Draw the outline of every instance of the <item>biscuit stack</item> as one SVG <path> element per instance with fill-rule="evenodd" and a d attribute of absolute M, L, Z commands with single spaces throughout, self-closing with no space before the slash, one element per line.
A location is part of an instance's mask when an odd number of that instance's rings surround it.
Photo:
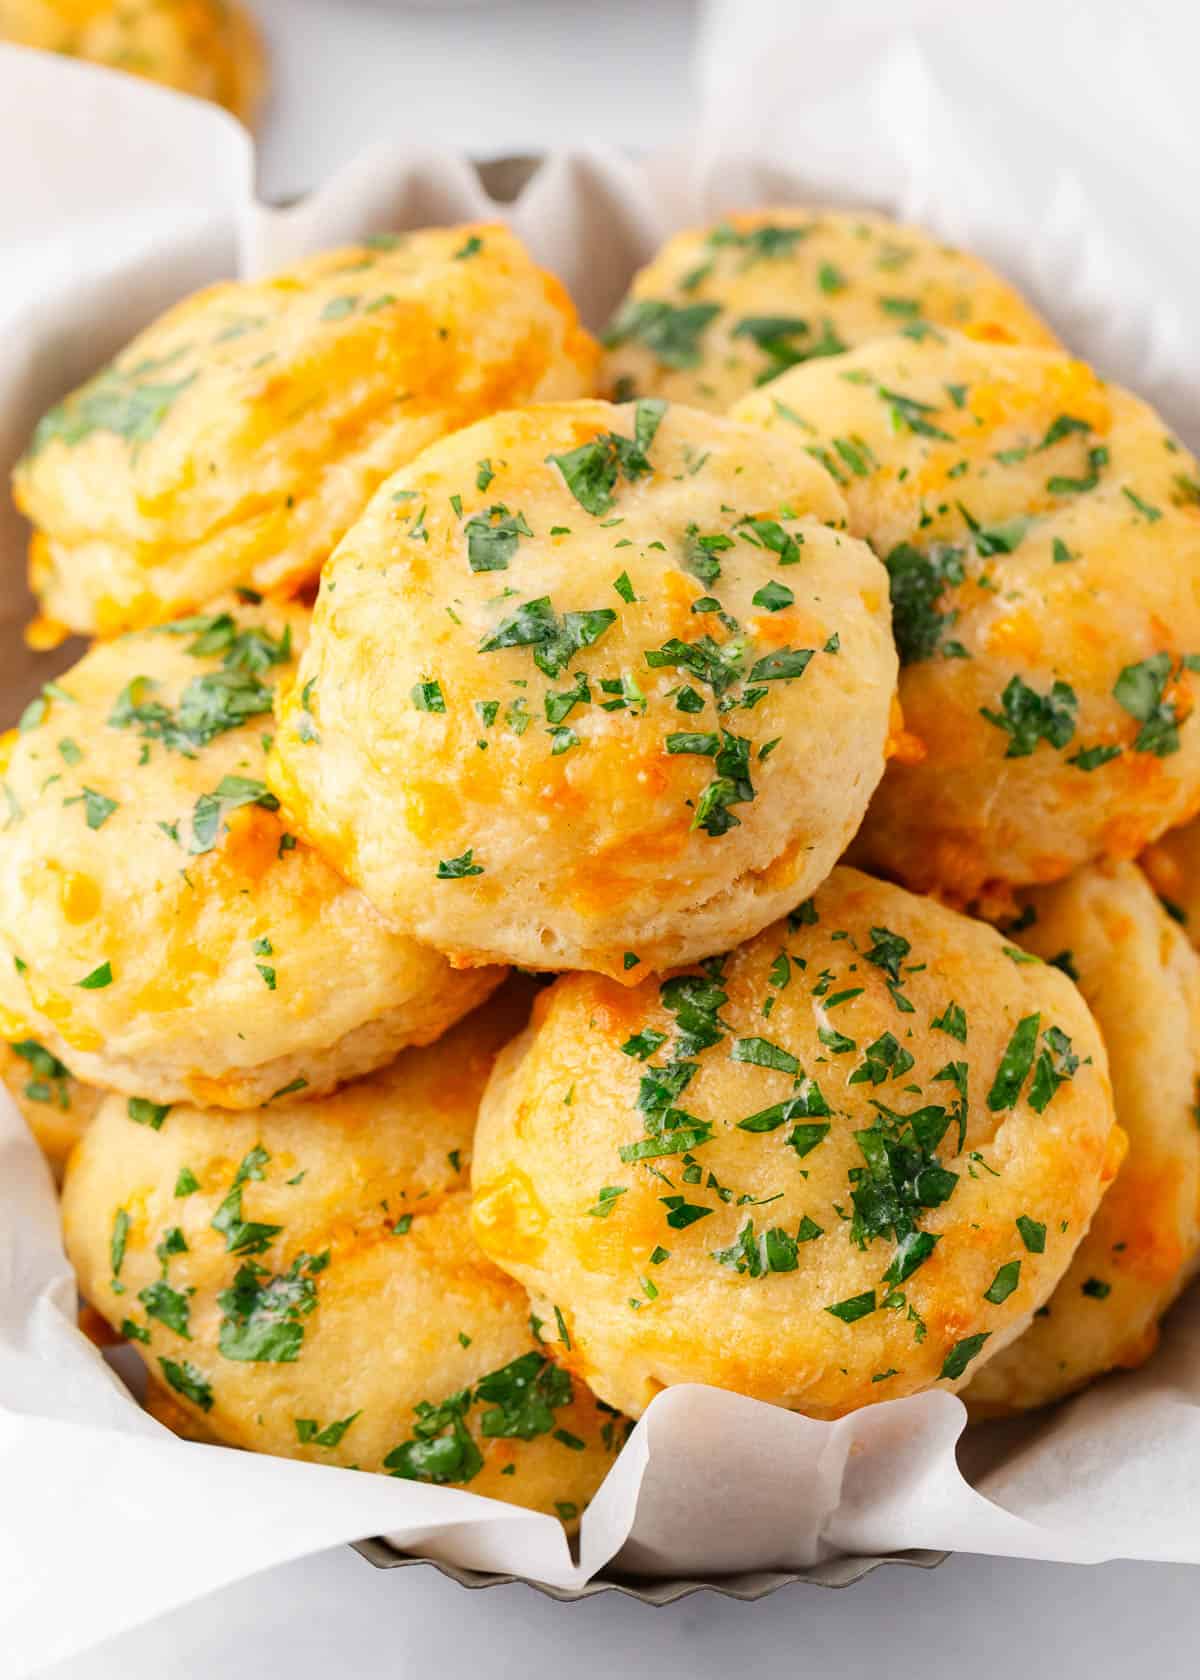
<path fill-rule="evenodd" d="M 92 650 L 32 701 L 8 742 L 0 852 L 0 1013 L 10 1086 L 64 1177 L 64 1233 L 92 1317 L 137 1347 L 163 1420 L 198 1438 L 481 1491 L 576 1521 L 634 1420 L 664 1385 L 704 1381 L 822 1419 L 931 1388 L 961 1391 L 978 1415 L 1040 1406 L 1143 1357 L 1200 1255 L 1200 963 L 1185 933 L 1200 887 L 1189 820 L 1200 804 L 1200 726 L 1191 719 L 1200 655 L 1200 485 L 1195 464 L 1148 407 L 1068 356 L 1012 289 L 976 260 L 881 218 L 771 210 L 674 239 L 636 280 L 599 354 L 562 291 L 499 226 L 391 237 L 185 301 L 40 422 L 15 483 L 32 523 L 38 641 L 90 634 Z"/>

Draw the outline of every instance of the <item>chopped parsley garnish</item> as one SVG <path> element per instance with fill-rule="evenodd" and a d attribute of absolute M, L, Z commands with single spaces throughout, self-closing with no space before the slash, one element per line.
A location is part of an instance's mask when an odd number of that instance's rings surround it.
<path fill-rule="evenodd" d="M 1087 457 L 1087 471 L 1083 476 L 1075 477 L 1056 475 L 1046 480 L 1046 489 L 1053 495 L 1087 493 L 1097 488 L 1101 469 L 1109 463 L 1109 449 L 1103 445 L 1089 449 Z"/>
<path fill-rule="evenodd" d="M 1050 1026 L 1042 1036 L 1042 1047 L 1038 1055 L 1034 1076 L 1028 1099 L 1031 1107 L 1038 1113 L 1043 1113 L 1060 1085 L 1073 1077 L 1079 1065 L 1079 1058 L 1073 1051 L 1071 1038 L 1056 1026 Z"/>
<path fill-rule="evenodd" d="M 1040 1024 L 1040 1013 L 1022 1018 L 1014 1030 L 999 1065 L 987 1099 L 988 1108 L 993 1112 L 1005 1111 L 1015 1106 L 1026 1078 L 1033 1064 Z"/>
<path fill-rule="evenodd" d="M 1023 1214 L 1015 1222 L 1027 1252 L 1041 1254 L 1045 1252 L 1046 1225 Z"/>
<path fill-rule="evenodd" d="M 410 697 L 415 708 L 421 712 L 443 714 L 446 710 L 445 700 L 439 681 L 430 679 L 419 681 L 411 691 Z M 495 712 L 489 721 L 494 721 Z"/>
<path fill-rule="evenodd" d="M 245 1156 L 236 1171 L 232 1185 L 211 1220 L 211 1227 L 226 1237 L 227 1252 L 248 1256 L 264 1253 L 282 1230 L 283 1226 L 246 1220 L 243 1216 L 243 1187 L 248 1182 L 261 1180 L 270 1158 L 266 1150 L 259 1144 Z"/>
<path fill-rule="evenodd" d="M 225 669 L 230 671 L 261 672 L 274 666 L 289 663 L 293 656 L 291 626 L 286 626 L 278 640 L 260 626 L 244 628 L 238 625 L 232 614 L 226 612 L 214 615 L 194 615 L 159 626 L 159 634 L 196 636 L 184 651 L 196 658 L 220 658 Z"/>
<path fill-rule="evenodd" d="M 384 1460 L 384 1467 L 396 1477 L 440 1484 L 469 1482 L 483 1466 L 483 1459 L 465 1421 L 472 1404 L 484 1407 L 479 1422 L 480 1431 L 486 1438 L 514 1438 L 528 1441 L 556 1430 L 555 1412 L 573 1401 L 573 1390 L 570 1374 L 533 1349 L 480 1380 L 473 1390 L 467 1387 L 436 1405 L 424 1400 L 414 1408 L 413 1437 L 393 1449 Z"/>
<path fill-rule="evenodd" d="M 981 706 L 980 713 L 987 721 L 1009 735 L 1005 757 L 1030 756 L 1041 741 L 1061 750 L 1074 736 L 1078 704 L 1076 694 L 1069 685 L 1057 680 L 1045 696 L 1040 695 L 1015 674 L 1003 690 L 1001 714 Z"/>
<path fill-rule="evenodd" d="M 598 1193 L 596 1203 L 586 1211 L 590 1216 L 598 1218 L 607 1218 L 611 1215 L 619 1197 L 627 1193 L 627 1186 L 603 1186 Z"/>
<path fill-rule="evenodd" d="M 108 819 L 119 807 L 119 803 L 89 787 L 85 786 L 80 795 L 65 800 L 63 804 L 68 805 L 83 802 L 87 827 L 94 831 L 100 829 Z"/>
<path fill-rule="evenodd" d="M 533 533 L 522 512 L 511 513 L 506 505 L 497 503 L 490 506 L 467 521 L 465 528 L 468 542 L 468 560 L 471 570 L 475 573 L 507 569 L 522 536 L 531 537 Z"/>
<path fill-rule="evenodd" d="M 888 406 L 892 426 L 895 431 L 907 430 L 917 435 L 944 441 L 953 441 L 951 435 L 933 423 L 928 417 L 938 412 L 936 405 L 923 402 L 880 385 L 877 389 L 877 394 Z"/>
<path fill-rule="evenodd" d="M 939 606 L 946 591 L 964 583 L 963 549 L 945 544 L 933 544 L 927 551 L 903 542 L 892 549 L 885 560 L 890 580 L 894 637 L 902 665 L 930 659 L 939 651 L 946 657 L 962 655 L 961 643 L 947 643 L 946 638 L 958 619 L 957 609 L 943 613 Z"/>
<path fill-rule="evenodd" d="M 298 1443 L 328 1449 L 336 1448 L 348 1430 L 361 1414 L 361 1411 L 356 1411 L 346 1418 L 332 1422 L 322 1428 L 316 1420 L 297 1418 L 293 1420 Z"/>
<path fill-rule="evenodd" d="M 710 1215 L 715 1210 L 706 1206 L 688 1203 L 682 1195 L 675 1194 L 658 1199 L 667 1210 L 666 1223 L 673 1229 L 682 1230 Z"/>
<path fill-rule="evenodd" d="M 187 850 L 194 855 L 203 855 L 216 846 L 223 816 L 251 804 L 271 812 L 279 809 L 279 802 L 262 781 L 235 775 L 226 775 L 213 792 L 199 795 L 193 811 L 191 834 Z"/>
<path fill-rule="evenodd" d="M 955 1342 L 946 1355 L 940 1373 L 940 1379 L 956 1380 L 962 1376 L 970 1364 L 978 1355 L 992 1332 L 981 1332 Z"/>
<path fill-rule="evenodd" d="M 115 1212 L 110 1240 L 110 1265 L 113 1278 L 118 1279 L 124 1262 L 128 1235 L 131 1221 L 127 1209 L 119 1208 Z"/>
<path fill-rule="evenodd" d="M 159 1363 L 166 1381 L 173 1390 L 205 1412 L 211 1409 L 213 1402 L 212 1384 L 204 1374 L 188 1361 L 177 1362 L 160 1357 Z"/>
<path fill-rule="evenodd" d="M 197 378 L 194 372 L 172 383 L 139 377 L 158 372 L 176 359 L 179 352 L 155 362 L 146 360 L 128 369 L 118 366 L 110 366 L 66 400 L 47 411 L 35 428 L 29 450 L 30 458 L 54 441 L 73 448 L 97 432 L 113 433 L 136 447 L 152 439 L 179 397 Z"/>
<path fill-rule="evenodd" d="M 146 1126 L 155 1131 L 160 1130 L 171 1109 L 172 1104 L 160 1104 L 146 1098 L 132 1097 L 127 1100 L 127 1112 L 129 1119 L 138 1124 Z"/>
<path fill-rule="evenodd" d="M 219 1350 L 224 1357 L 239 1362 L 290 1363 L 297 1360 L 305 1333 L 304 1320 L 317 1305 L 317 1291 L 312 1274 L 323 1269 L 325 1256 L 315 1260 L 302 1253 L 295 1258 L 286 1272 L 272 1277 L 266 1269 L 249 1258 L 238 1268 L 231 1287 L 219 1293 L 217 1300 L 224 1313 L 219 1330 Z"/>
<path fill-rule="evenodd" d="M 577 652 L 596 643 L 617 619 L 616 611 L 607 608 L 565 613 L 560 620 L 548 597 L 541 597 L 524 604 L 480 644 L 480 652 L 491 652 L 514 647 L 532 647 L 535 665 L 545 676 L 554 677 L 567 668 Z"/>
<path fill-rule="evenodd" d="M 457 880 L 479 875 L 484 872 L 483 867 L 474 862 L 474 848 L 468 848 L 465 852 L 454 858 L 439 861 L 434 878 L 441 880 Z"/>
<path fill-rule="evenodd" d="M 109 726 L 121 729 L 136 729 L 141 739 L 162 741 L 167 748 L 177 750 L 189 756 L 221 733 L 238 727 L 250 718 L 271 711 L 272 692 L 251 670 L 223 669 L 193 677 L 184 688 L 176 712 L 159 700 L 152 698 L 159 685 L 145 676 L 135 677 L 121 693 L 109 717 Z"/>
<path fill-rule="evenodd" d="M 667 407 L 666 403 L 657 399 L 642 399 L 636 403 L 633 438 L 610 432 L 601 435 L 569 452 L 549 455 L 547 459 L 558 466 L 571 493 L 584 509 L 596 517 L 606 515 L 612 507 L 617 483 L 621 474 L 631 483 L 653 471 L 648 453 Z"/>
<path fill-rule="evenodd" d="M 70 1070 L 46 1048 L 34 1040 L 24 1040 L 10 1043 L 11 1052 L 27 1063 L 33 1077 L 24 1085 L 23 1094 L 30 1100 L 45 1103 L 53 1103 L 66 1112 L 70 1107 L 69 1082 L 71 1077 Z"/>
<path fill-rule="evenodd" d="M 993 1304 L 1002 1304 L 1015 1291 L 1019 1284 L 1021 1268 L 1020 1259 L 1008 1262 L 1000 1267 L 983 1298 Z"/>
<path fill-rule="evenodd" d="M 680 370 L 694 367 L 699 363 L 701 354 L 700 340 L 710 324 L 721 312 L 721 305 L 710 303 L 675 305 L 667 301 L 650 299 L 630 299 L 622 307 L 603 336 L 605 347 L 614 348 L 631 341 L 639 342 L 652 352 L 661 364 Z"/>
<path fill-rule="evenodd" d="M 859 1248 L 866 1248 L 870 1242 L 889 1235 L 901 1244 L 916 1232 L 922 1213 L 949 1200 L 959 1176 L 942 1165 L 935 1153 L 951 1122 L 951 1113 L 942 1106 L 929 1105 L 908 1114 L 899 1113 L 872 1099 L 877 1116 L 871 1128 L 856 1131 L 855 1138 L 866 1165 L 849 1171 L 854 1212 L 849 1235 Z"/>
<path fill-rule="evenodd" d="M 1135 664 L 1128 665 L 1121 670 L 1113 689 L 1113 695 L 1124 710 L 1142 725 L 1134 742 L 1134 750 L 1165 757 L 1179 750 L 1179 718 L 1175 701 L 1166 699 L 1166 691 L 1173 674 L 1173 661 L 1167 652 L 1161 651 Z"/>
<path fill-rule="evenodd" d="M 750 741 L 723 730 L 721 734 L 721 745 L 714 758 L 715 779 L 705 787 L 697 803 L 691 828 L 702 830 L 712 837 L 720 837 L 741 823 L 730 807 L 735 804 L 753 801 L 757 794 L 750 778 Z"/>
<path fill-rule="evenodd" d="M 731 336 L 735 338 L 749 338 L 767 359 L 767 364 L 757 375 L 755 383 L 760 385 L 770 381 L 789 368 L 809 360 L 842 353 L 848 348 L 839 338 L 828 320 L 822 320 L 820 334 L 815 337 L 809 322 L 803 318 L 778 315 L 744 317 L 735 324 Z"/>
<path fill-rule="evenodd" d="M 848 1325 L 874 1312 L 877 1306 L 876 1294 L 873 1289 L 824 1307 L 825 1311 Z"/>

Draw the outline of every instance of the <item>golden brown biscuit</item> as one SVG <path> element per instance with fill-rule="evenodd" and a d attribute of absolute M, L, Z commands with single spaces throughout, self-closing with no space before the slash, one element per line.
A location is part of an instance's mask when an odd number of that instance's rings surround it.
<path fill-rule="evenodd" d="M 93 1117 L 104 1093 L 77 1080 L 59 1059 L 35 1040 L 27 1039 L 10 1044 L 0 1043 L 0 1080 L 16 1104 L 48 1162 L 57 1182 L 61 1182 L 66 1160 Z"/>
<path fill-rule="evenodd" d="M 939 242 L 923 231 L 870 213 L 775 207 L 732 215 L 717 225 L 676 234 L 634 279 L 630 293 L 607 331 L 602 389 L 619 397 L 655 395 L 721 412 L 741 396 L 799 363 L 827 357 L 896 331 L 902 324 L 927 322 L 953 327 L 982 338 L 1052 346 L 1054 337 L 1014 289 L 977 258 Z"/>
<path fill-rule="evenodd" d="M 191 1425 L 224 1444 L 457 1486 L 572 1519 L 591 1497 L 625 1436 L 626 1422 L 600 1407 L 535 1338 L 524 1293 L 480 1255 L 470 1235 L 467 1178 L 477 1102 L 496 1052 L 528 1014 L 529 988 L 512 986 L 432 1047 L 406 1052 L 387 1069 L 315 1103 L 280 1103 L 255 1116 L 175 1108 L 159 1131 L 130 1124 L 120 1100 L 109 1099 L 72 1161 L 62 1199 L 66 1243 L 85 1295 L 137 1347 L 154 1385 L 168 1387 Z"/>
<path fill-rule="evenodd" d="M 233 0 L 0 0 L 0 40 L 59 53 L 130 73 L 223 106 L 249 124 L 261 99 L 264 80 L 264 55 L 258 33 L 246 11 Z"/>
<path fill-rule="evenodd" d="M 855 829 L 882 770 L 896 670 L 884 576 L 870 550 L 840 533 L 841 496 L 796 444 L 698 412 L 651 402 L 619 407 L 589 401 L 502 414 L 438 443 L 387 483 L 336 552 L 322 582 L 312 641 L 280 710 L 274 784 L 313 842 L 395 922 L 465 963 L 510 957 L 529 968 L 585 967 L 620 975 L 695 959 L 757 931 L 819 882 Z"/>
<path fill-rule="evenodd" d="M 867 346 L 846 358 L 796 370 L 737 408 L 741 417 L 802 439 L 838 482 L 850 507 L 850 529 L 870 542 L 890 569 L 904 718 L 919 747 L 891 765 L 855 845 L 853 861 L 965 902 L 996 887 L 1052 881 L 1096 856 L 1132 857 L 1162 830 L 1187 818 L 1200 802 L 1200 728 L 1190 720 L 1200 642 L 1200 483 L 1195 462 L 1147 405 L 1062 353 L 973 343 L 956 335 L 926 329 Z"/>
<path fill-rule="evenodd" d="M 1166 832 L 1143 853 L 1139 861 L 1168 913 L 1185 930 L 1194 948 L 1200 948 L 1200 820 Z"/>
<path fill-rule="evenodd" d="M 147 1107 L 187 1100 L 231 1108 L 257 1106 L 285 1087 L 317 1094 L 388 1061 L 406 1044 L 428 1042 L 484 998 L 502 977 L 498 970 L 456 975 L 442 957 L 387 927 L 366 900 L 300 839 L 263 780 L 270 745 L 272 684 L 291 668 L 307 631 L 304 609 L 233 603 L 203 615 L 97 646 L 32 704 L 6 743 L 0 835 L 0 1031 L 7 1040 L 34 1039 L 82 1079 L 125 1092 Z"/>
<path fill-rule="evenodd" d="M 1024 948 L 1074 975 L 1105 1039 L 1118 1122 L 1128 1140 L 1128 1154 L 1058 1288 L 1027 1331 L 979 1372 L 964 1396 L 974 1411 L 993 1413 L 1024 1409 L 1059 1399 L 1105 1371 L 1142 1364 L 1156 1345 L 1159 1320 L 1195 1270 L 1200 1254 L 1200 1133 L 1196 1113 L 1200 1060 L 1200 961 L 1134 864 L 1088 866 L 1066 882 L 1022 896 L 1036 919 L 1014 936 Z"/>
<path fill-rule="evenodd" d="M 439 436 L 504 406 L 583 393 L 590 385 L 596 352 L 559 281 L 534 265 L 516 237 L 500 225 L 477 225 L 382 237 L 367 246 L 325 252 L 267 279 L 218 285 L 183 301 L 138 336 L 114 363 L 44 416 L 14 477 L 16 499 L 36 528 L 31 550 L 31 581 L 49 621 L 101 636 L 163 620 L 205 603 L 236 584 L 280 594 L 314 581 L 321 564 L 383 478 Z"/>
<path fill-rule="evenodd" d="M 537 1313 L 551 1322 L 560 1314 L 567 1361 L 601 1397 L 636 1417 L 664 1385 L 704 1381 L 824 1419 L 940 1384 L 952 1388 L 1020 1331 L 1060 1278 L 1120 1160 L 1103 1044 L 1078 991 L 1050 966 L 1010 961 L 1000 934 L 937 904 L 840 868 L 808 903 L 727 957 L 631 992 L 596 977 L 567 976 L 539 999 L 532 1027 L 500 1056 L 481 1109 L 473 1162 L 474 1228 L 484 1252 L 529 1289 Z"/>

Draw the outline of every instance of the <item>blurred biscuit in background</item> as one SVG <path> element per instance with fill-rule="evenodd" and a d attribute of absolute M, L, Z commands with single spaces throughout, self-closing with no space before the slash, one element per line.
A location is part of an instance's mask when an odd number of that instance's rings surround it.
<path fill-rule="evenodd" d="M 267 73 L 261 39 L 247 11 L 234 0 L 0 0 L 0 40 L 71 56 L 132 74 L 223 106 L 242 121 L 251 125 L 261 101 Z"/>
<path fill-rule="evenodd" d="M 722 413 L 738 398 L 796 365 L 835 355 L 905 326 L 940 325 L 999 341 L 1052 346 L 1055 338 L 1014 289 L 977 257 L 936 240 L 926 232 L 871 213 L 779 207 L 731 214 L 721 223 L 676 234 L 634 278 L 628 296 L 605 333 L 602 389 L 618 401 L 634 395 L 658 395 Z"/>

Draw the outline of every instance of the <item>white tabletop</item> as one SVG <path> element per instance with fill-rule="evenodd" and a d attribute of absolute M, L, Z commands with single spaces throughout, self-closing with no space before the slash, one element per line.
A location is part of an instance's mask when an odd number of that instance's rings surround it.
<path fill-rule="evenodd" d="M 796 1586 L 750 1606 L 704 1594 L 665 1609 L 649 1609 L 615 1595 L 563 1606 L 520 1586 L 468 1592 L 429 1569 L 378 1572 L 344 1548 L 248 1580 L 44 1673 L 62 1680 L 349 1680 L 436 1675 L 452 1680 L 653 1676 L 658 1680 L 818 1674 L 836 1680 L 920 1680 L 965 1672 L 974 1680 L 1053 1675 L 1056 1680 L 1117 1680 L 1141 1669 L 1159 1680 L 1193 1680 L 1200 1663 L 1200 1577 L 1187 1567 L 1116 1564 L 1090 1570 L 958 1556 L 933 1572 L 887 1567 L 844 1592 Z M 406 135 L 486 156 L 601 140 L 645 150 L 673 139 L 692 115 L 688 63 L 696 0 L 530 0 L 469 6 L 433 0 L 415 11 L 397 0 L 251 0 L 270 34 L 275 91 L 259 169 L 264 196 L 290 197 L 376 139 Z"/>

